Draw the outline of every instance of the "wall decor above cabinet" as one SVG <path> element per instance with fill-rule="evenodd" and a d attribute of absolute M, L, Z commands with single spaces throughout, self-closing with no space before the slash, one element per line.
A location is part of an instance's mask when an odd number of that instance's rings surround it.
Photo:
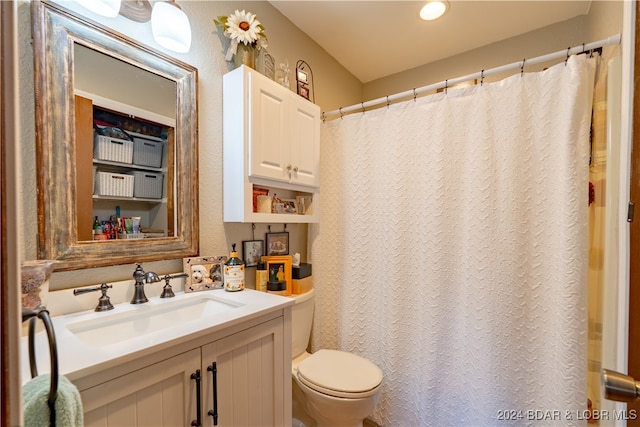
<path fill-rule="evenodd" d="M 263 222 L 302 223 L 319 222 L 319 155 L 321 112 L 318 106 L 253 70 L 242 66 L 223 76 L 223 120 L 224 222 Z M 299 209 L 298 213 L 282 213 L 276 210 L 269 212 L 258 210 L 254 198 L 254 188 L 266 189 L 273 199 L 296 199 L 300 197 L 313 201 L 314 209 Z"/>
<path fill-rule="evenodd" d="M 31 0 L 35 65 L 36 147 L 38 198 L 38 259 L 57 259 L 56 270 L 72 270 L 140 262 L 182 258 L 197 255 L 199 246 L 198 201 L 197 75 L 195 68 L 94 22 L 78 16 L 62 5 L 48 0 Z M 131 238 L 132 232 L 95 239 L 92 233 L 96 215 L 100 221 L 120 216 L 138 218 L 141 226 L 150 231 L 142 238 Z M 101 127 L 111 127 L 113 131 L 101 136 L 114 139 L 99 140 L 96 135 Z M 114 116 L 106 119 L 110 111 Z"/>

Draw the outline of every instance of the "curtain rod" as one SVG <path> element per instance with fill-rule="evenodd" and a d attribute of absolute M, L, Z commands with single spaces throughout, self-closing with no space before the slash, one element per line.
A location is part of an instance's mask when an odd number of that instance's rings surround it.
<path fill-rule="evenodd" d="M 493 75 L 500 73 L 517 69 L 524 70 L 525 65 L 533 65 L 556 59 L 562 58 L 596 49 L 607 45 L 620 44 L 621 36 L 619 33 L 602 40 L 582 45 L 529 59 L 524 59 L 520 61 L 448 80 L 387 96 L 326 112 L 322 114 L 323 120 L 330 116 L 343 115 L 351 112 L 360 111 L 364 112 L 366 108 L 382 104 L 388 104 L 393 101 L 410 97 L 414 97 L 426 92 L 455 85 L 464 82 Z"/>

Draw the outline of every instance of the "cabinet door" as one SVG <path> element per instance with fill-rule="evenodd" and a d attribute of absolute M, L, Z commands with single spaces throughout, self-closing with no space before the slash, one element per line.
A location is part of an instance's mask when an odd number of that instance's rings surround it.
<path fill-rule="evenodd" d="M 196 419 L 196 389 L 195 384 L 190 375 L 201 367 L 200 350 L 195 349 L 82 391 L 81 396 L 83 403 L 85 426 L 186 426 Z"/>
<path fill-rule="evenodd" d="M 287 169 L 289 165 L 289 141 L 290 135 L 289 122 L 290 118 L 289 109 L 289 90 L 256 73 L 249 73 L 250 97 L 250 110 L 248 122 L 248 155 L 249 175 L 281 181 L 289 181 L 289 174 Z"/>
<path fill-rule="evenodd" d="M 292 166 L 292 181 L 298 184 L 319 187 L 319 167 L 320 145 L 320 107 L 312 103 L 297 95 L 292 95 L 291 100 L 291 130 L 290 153 L 290 163 Z"/>
<path fill-rule="evenodd" d="M 214 425 L 214 418 L 210 414 L 214 407 L 213 373 L 208 368 L 215 364 L 217 391 L 217 426 L 280 426 L 285 424 L 284 404 L 285 390 L 285 376 L 283 365 L 283 332 L 282 319 L 278 318 L 267 322 L 212 343 L 202 348 L 203 371 L 205 375 L 203 390 L 204 425 Z"/>

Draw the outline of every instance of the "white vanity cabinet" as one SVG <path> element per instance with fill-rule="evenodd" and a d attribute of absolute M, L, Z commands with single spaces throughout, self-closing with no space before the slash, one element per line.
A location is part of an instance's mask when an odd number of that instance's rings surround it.
<path fill-rule="evenodd" d="M 195 381 L 189 378 L 201 367 L 200 351 L 195 349 L 167 359 L 86 389 L 80 392 L 83 405 L 85 426 L 170 426 L 191 425 L 191 421 L 196 420 L 197 408 L 195 390 Z"/>
<path fill-rule="evenodd" d="M 280 410 L 285 387 L 283 365 L 275 361 L 284 358 L 282 340 L 282 328 L 274 320 L 214 342 L 202 348 L 203 370 L 206 374 L 203 384 L 203 406 L 207 415 L 204 425 L 233 426 L 280 426 L 285 425 L 284 413 Z M 217 424 L 214 424 L 213 415 L 217 415 Z M 214 389 L 218 389 L 216 395 L 214 400 Z M 212 403 L 217 399 L 217 405 Z"/>
<path fill-rule="evenodd" d="M 83 403 L 85 426 L 178 426 L 201 425 L 206 426 L 291 425 L 291 403 L 290 372 L 285 369 L 290 366 L 290 358 L 284 356 L 291 352 L 284 338 L 291 330 L 285 324 L 285 314 L 281 312 L 264 316 L 244 324 L 237 325 L 228 330 L 231 334 L 220 332 L 150 355 L 148 365 L 142 359 L 74 381 L 80 391 Z"/>
<path fill-rule="evenodd" d="M 223 100 L 223 118 L 224 222 L 318 222 L 320 134 L 321 112 L 319 107 L 254 70 L 242 66 L 224 75 Z M 299 196 L 311 197 L 316 208 L 304 215 L 258 213 L 254 211 L 253 187 L 266 188 L 281 198 L 294 199 Z"/>

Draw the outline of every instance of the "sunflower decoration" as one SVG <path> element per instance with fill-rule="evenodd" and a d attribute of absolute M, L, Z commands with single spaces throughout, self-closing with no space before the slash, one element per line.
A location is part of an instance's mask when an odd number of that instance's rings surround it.
<path fill-rule="evenodd" d="M 237 10 L 228 16 L 220 16 L 213 22 L 219 27 L 224 29 L 224 35 L 231 40 L 225 59 L 229 62 L 236 53 L 238 44 L 242 43 L 246 46 L 250 46 L 258 50 L 267 47 L 267 39 L 264 28 L 258 19 L 256 19 L 256 15 L 249 12 Z"/>

